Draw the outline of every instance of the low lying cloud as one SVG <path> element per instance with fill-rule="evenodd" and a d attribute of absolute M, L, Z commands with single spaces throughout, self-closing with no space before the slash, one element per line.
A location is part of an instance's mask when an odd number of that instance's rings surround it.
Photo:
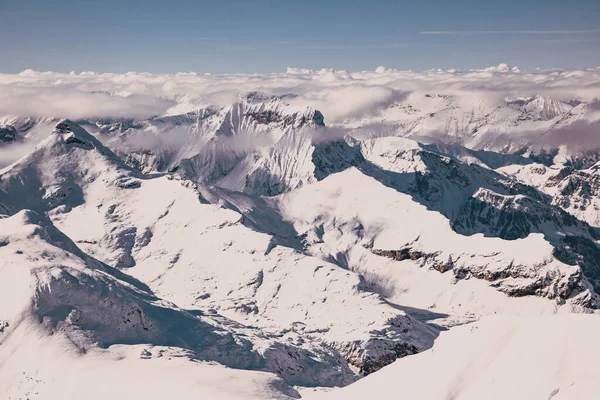
<path fill-rule="evenodd" d="M 406 99 L 410 92 L 395 89 L 384 86 L 354 85 L 345 85 L 341 86 L 328 87 L 320 91 L 307 93 L 301 96 L 296 97 L 293 102 L 299 105 L 308 104 L 314 108 L 320 110 L 326 117 L 328 121 L 337 122 L 349 118 L 358 118 L 366 116 L 373 115 L 395 103 L 399 103 Z"/>
<path fill-rule="evenodd" d="M 410 128 L 392 114 L 385 114 L 393 106 L 413 108 L 402 111 L 409 122 L 411 112 L 422 112 L 444 96 L 452 97 L 462 116 L 453 116 L 447 109 L 450 130 L 446 134 L 454 135 L 453 129 L 478 110 L 506 106 L 506 101 L 540 96 L 569 103 L 586 102 L 591 122 L 600 118 L 600 104 L 597 99 L 600 88 L 600 69 L 522 69 L 504 64 L 493 67 L 463 71 L 453 70 L 402 71 L 381 67 L 371 71 L 352 72 L 329 69 L 316 70 L 289 68 L 286 72 L 269 74 L 246 74 L 214 75 L 191 72 L 168 75 L 160 75 L 138 72 L 119 74 L 85 72 L 69 74 L 26 70 L 19 74 L 0 74 L 0 115 L 11 115 L 23 117 L 47 116 L 77 120 L 99 118 L 130 118 L 145 119 L 153 116 L 176 115 L 208 106 L 225 106 L 238 101 L 242 93 L 257 91 L 272 95 L 290 95 L 286 99 L 292 106 L 305 107 L 309 106 L 322 112 L 327 126 L 335 129 L 318 133 L 324 137 L 337 137 L 347 128 L 356 128 L 353 136 L 368 137 L 391 135 Z M 130 138 L 140 141 L 139 145 L 165 146 L 164 140 L 176 140 L 177 134 L 170 138 L 156 137 Z M 435 121 L 425 131 L 412 133 L 426 135 L 436 131 L 444 131 L 446 126 L 435 125 Z M 583 144 L 587 139 L 575 132 L 572 137 Z M 496 138 L 501 138 L 510 132 L 497 132 Z M 559 142 L 553 135 L 547 137 Z"/>
<path fill-rule="evenodd" d="M 317 71 L 290 68 L 284 73 L 241 75 L 217 75 L 190 73 L 180 73 L 172 75 L 160 75 L 132 72 L 124 74 L 99 74 L 88 72 L 66 74 L 28 70 L 18 74 L 0 74 L 0 113 L 21 116 L 48 116 L 78 119 L 92 117 L 120 117 L 143 118 L 166 114 L 177 105 L 185 104 L 195 107 L 210 105 L 223 106 L 237 100 L 242 92 L 259 91 L 277 95 L 293 93 L 296 97 L 293 102 L 319 109 L 329 122 L 375 114 L 383 108 L 403 100 L 410 92 L 464 94 L 484 100 L 502 101 L 506 97 L 548 95 L 558 99 L 576 99 L 592 102 L 600 90 L 600 69 L 574 70 L 522 70 L 502 64 L 497 67 L 466 71 L 446 70 L 432 70 L 420 72 L 392 70 L 381 67 L 374 71 L 351 72 L 326 69 Z"/>
<path fill-rule="evenodd" d="M 568 125 L 547 132 L 543 132 L 536 137 L 533 141 L 534 150 L 545 148 L 550 149 L 562 146 L 567 146 L 573 151 L 582 153 L 600 150 L 600 121 L 576 121 Z"/>
<path fill-rule="evenodd" d="M 590 103 L 589 104 L 589 109 L 593 111 L 600 111 L 600 100 L 596 99 L 595 99 Z"/>
<path fill-rule="evenodd" d="M 91 117 L 102 118 L 147 118 L 164 113 L 167 108 L 173 106 L 175 102 L 152 96 L 135 94 L 127 95 L 117 95 L 102 91 L 96 91 L 84 92 L 74 88 L 52 87 L 17 87 L 9 86 L 0 91 L 0 113 L 19 116 L 36 117 L 50 116 L 59 118 L 82 119 Z"/>
<path fill-rule="evenodd" d="M 0 146 L 0 170 L 9 165 L 17 161 L 31 152 L 39 142 L 38 140 L 33 141 L 27 141 L 14 143 L 7 145 Z"/>

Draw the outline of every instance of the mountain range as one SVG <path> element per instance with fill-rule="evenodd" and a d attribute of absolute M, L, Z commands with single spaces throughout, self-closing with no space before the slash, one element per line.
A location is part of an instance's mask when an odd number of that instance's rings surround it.
<path fill-rule="evenodd" d="M 394 89 L 370 111 L 334 112 L 331 118 L 295 92 L 243 91 L 230 104 L 194 104 L 181 96 L 171 111 L 148 117 L 81 116 L 4 114 L 0 116 L 0 302 L 0 397 L 15 399 L 160 397 L 175 393 L 182 399 L 202 394 L 210 398 L 360 398 L 375 392 L 379 398 L 405 393 L 408 398 L 444 399 L 482 398 L 493 389 L 499 398 L 584 398 L 598 389 L 592 367 L 598 346 L 588 339 L 600 329 L 594 315 L 600 306 L 600 151 L 593 146 L 600 120 L 598 101 L 528 93 L 496 101 L 477 93 Z M 345 72 L 289 70 L 288 74 L 338 81 L 350 79 Z M 523 72 L 501 66 L 478 74 L 511 75 Z M 91 395 L 83 388 L 101 379 L 107 385 Z M 529 350 L 544 356 L 516 360 Z M 524 371 L 537 370 L 529 381 Z"/>

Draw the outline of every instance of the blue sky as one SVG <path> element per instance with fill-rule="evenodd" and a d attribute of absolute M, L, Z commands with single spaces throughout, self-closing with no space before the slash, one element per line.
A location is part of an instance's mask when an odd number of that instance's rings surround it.
<path fill-rule="evenodd" d="M 29 68 L 38 70 L 115 72 L 142 71 L 161 73 L 188 71 L 220 73 L 261 73 L 283 71 L 289 66 L 317 69 L 325 67 L 352 70 L 374 69 L 379 65 L 401 69 L 457 68 L 464 69 L 488 66 L 504 62 L 524 68 L 543 67 L 567 67 L 576 68 L 600 66 L 600 0 L 519 0 L 488 1 L 454 0 L 371 1 L 305 0 L 235 0 L 203 1 L 199 0 L 141 1 L 110 0 L 100 1 L 70 0 L 55 1 L 0 0 L 0 72 L 16 72 Z"/>

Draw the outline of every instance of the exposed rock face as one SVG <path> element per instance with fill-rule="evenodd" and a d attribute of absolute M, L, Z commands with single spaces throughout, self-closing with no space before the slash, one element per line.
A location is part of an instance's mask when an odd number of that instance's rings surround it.
<path fill-rule="evenodd" d="M 546 190 L 553 192 L 553 203 L 575 216 L 588 222 L 595 227 L 600 227 L 600 185 L 600 166 L 596 164 L 590 168 L 585 170 L 577 170 L 571 167 L 562 168 L 558 174 L 550 177 L 544 185 Z"/>
<path fill-rule="evenodd" d="M 467 235 L 479 232 L 485 227 L 485 234 L 511 240 L 527 237 L 530 233 L 544 231 L 543 224 L 550 223 L 555 225 L 565 232 L 574 227 L 580 227 L 584 233 L 587 228 L 584 224 L 561 209 L 522 195 L 502 195 L 487 189 L 479 189 L 461 208 L 454 222 L 456 230 Z"/>
<path fill-rule="evenodd" d="M 115 121 L 106 119 L 102 119 L 95 121 L 95 125 L 99 127 L 102 134 L 111 134 L 109 135 L 125 133 L 129 130 L 141 129 L 146 125 L 141 122 L 134 119 L 124 119 Z"/>
<path fill-rule="evenodd" d="M 11 126 L 0 126 L 0 144 L 3 143 L 10 143 L 14 142 L 19 139 L 18 138 L 18 134 L 15 128 Z"/>
<path fill-rule="evenodd" d="M 519 297 L 531 295 L 540 296 L 547 296 L 551 298 L 558 298 L 564 300 L 568 299 L 574 295 L 582 292 L 586 289 L 582 281 L 582 274 L 578 271 L 572 274 L 563 277 L 550 275 L 541 277 L 533 276 L 523 271 L 523 267 L 518 266 L 509 265 L 501 271 L 485 271 L 478 269 L 468 270 L 473 277 L 491 282 L 493 286 L 510 296 Z M 518 281 L 524 278 L 526 281 L 511 285 L 510 281 Z M 590 303 L 590 307 L 595 308 L 596 304 Z"/>
<path fill-rule="evenodd" d="M 301 128 L 307 125 L 324 126 L 324 119 L 322 114 L 316 110 L 303 114 L 295 114 L 283 116 L 280 112 L 271 110 L 267 110 L 255 112 L 253 111 L 247 113 L 246 116 L 252 118 L 258 125 L 268 125 L 272 123 L 282 123 L 284 127 L 290 127 Z"/>
<path fill-rule="evenodd" d="M 566 264 L 579 266 L 585 275 L 593 285 L 596 292 L 600 292 L 600 251 L 596 242 L 588 238 L 579 236 L 568 236 L 564 238 L 564 245 L 556 247 L 554 253 L 557 258 Z"/>
<path fill-rule="evenodd" d="M 342 139 L 315 145 L 312 154 L 312 164 L 314 164 L 314 176 L 317 180 L 321 180 L 334 173 L 342 171 L 354 166 L 364 165 L 364 158 L 357 146 L 352 146 Z"/>
<path fill-rule="evenodd" d="M 361 342 L 347 343 L 331 343 L 327 345 L 339 352 L 348 362 L 359 370 L 359 374 L 365 376 L 374 372 L 392 363 L 399 358 L 419 353 L 419 349 L 415 346 L 408 343 L 382 339 L 374 339 L 368 342 L 368 348 L 365 348 L 365 343 Z"/>
<path fill-rule="evenodd" d="M 491 282 L 492 286 L 512 297 L 533 296 L 539 296 L 566 300 L 585 292 L 587 288 L 584 282 L 583 271 L 587 270 L 586 276 L 591 279 L 596 288 L 597 283 L 593 278 L 597 273 L 597 264 L 589 265 L 583 263 L 579 264 L 576 259 L 568 259 L 576 254 L 571 250 L 562 247 L 556 248 L 555 258 L 570 265 L 580 265 L 582 270 L 575 269 L 571 274 L 562 275 L 557 271 L 551 271 L 544 275 L 538 275 L 536 271 L 526 266 L 509 264 L 501 267 L 494 265 L 492 270 L 486 265 L 480 265 L 465 263 L 458 267 L 456 267 L 451 257 L 445 263 L 439 259 L 438 254 L 427 254 L 407 248 L 396 250 L 390 250 L 370 249 L 373 254 L 399 261 L 409 260 L 418 261 L 421 266 L 427 266 L 441 273 L 445 273 L 452 270 L 457 280 L 473 277 Z M 585 294 L 586 300 L 577 299 L 578 304 L 583 304 L 587 307 L 595 308 L 599 305 L 590 297 Z M 569 238 L 569 242 L 581 239 Z M 586 253 L 580 247 L 578 253 Z M 596 258 L 588 256 L 588 259 L 594 260 Z"/>
<path fill-rule="evenodd" d="M 389 250 L 371 249 L 371 252 L 374 254 L 385 257 L 390 258 L 396 261 L 401 261 L 409 259 L 414 261 L 422 258 L 426 256 L 430 256 L 432 255 L 427 255 L 419 251 L 415 251 L 410 248 L 404 248 L 399 250 Z"/>
<path fill-rule="evenodd" d="M 449 257 L 447 262 L 443 263 L 437 262 L 433 264 L 433 268 L 441 273 L 444 273 L 453 269 L 454 265 L 453 261 L 451 257 Z"/>

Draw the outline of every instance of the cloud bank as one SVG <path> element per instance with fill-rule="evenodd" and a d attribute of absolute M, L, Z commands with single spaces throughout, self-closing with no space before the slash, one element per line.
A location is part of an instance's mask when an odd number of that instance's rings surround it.
<path fill-rule="evenodd" d="M 522 70 L 502 64 L 496 67 L 464 71 L 448 70 L 431 70 L 420 72 L 394 70 L 381 67 L 374 71 L 351 72 L 326 69 L 317 71 L 290 68 L 284 73 L 241 75 L 218 75 L 190 73 L 163 75 L 133 72 L 121 74 L 81 72 L 69 74 L 26 70 L 19 74 L 0 74 L 0 114 L 22 116 L 50 116 L 76 119 L 95 118 L 146 118 L 156 115 L 165 115 L 207 105 L 223 106 L 237 100 L 240 92 L 259 91 L 279 95 L 292 93 L 297 96 L 291 102 L 304 106 L 309 105 L 323 112 L 328 123 L 335 123 L 350 118 L 358 118 L 376 113 L 383 107 L 403 100 L 411 92 L 431 92 L 473 96 L 487 102 L 501 102 L 508 97 L 547 95 L 561 100 L 574 99 L 591 102 L 600 94 L 600 68 L 583 70 L 540 69 Z"/>
<path fill-rule="evenodd" d="M 98 118 L 146 118 L 162 114 L 167 108 L 175 105 L 177 103 L 162 98 L 135 94 L 125 96 L 101 91 L 82 91 L 75 87 L 61 86 L 49 87 L 45 86 L 39 87 L 17 87 L 8 85 L 0 93 L 0 113 L 19 116 L 36 117 L 52 116 L 61 118 L 82 119 L 93 117 Z"/>

